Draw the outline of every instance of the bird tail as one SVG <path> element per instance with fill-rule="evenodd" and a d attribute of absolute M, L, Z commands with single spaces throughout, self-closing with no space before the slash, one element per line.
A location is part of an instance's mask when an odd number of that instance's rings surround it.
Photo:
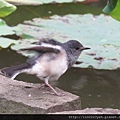
<path fill-rule="evenodd" d="M 30 65 L 27 63 L 23 63 L 23 64 L 15 66 L 10 67 L 6 67 L 1 69 L 0 70 L 1 73 L 0 74 L 4 75 L 5 76 L 10 78 L 13 79 L 19 74 L 23 72 L 25 72 L 23 71 L 30 68 Z"/>

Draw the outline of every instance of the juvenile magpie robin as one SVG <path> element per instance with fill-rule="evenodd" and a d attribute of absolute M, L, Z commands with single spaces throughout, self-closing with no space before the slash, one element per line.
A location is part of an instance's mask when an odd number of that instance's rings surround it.
<path fill-rule="evenodd" d="M 66 72 L 68 68 L 73 66 L 73 64 L 75 64 L 79 56 L 83 50 L 91 49 L 87 47 L 83 47 L 83 45 L 79 42 L 75 40 L 70 40 L 64 43 L 62 43 L 52 39 L 48 39 L 50 40 L 45 40 L 41 41 L 37 44 L 31 47 L 20 49 L 20 51 L 27 51 L 25 50 L 32 51 L 36 51 L 36 53 L 34 56 L 27 59 L 26 63 L 24 63 L 20 65 L 10 67 L 6 67 L 1 69 L 1 73 L 6 76 L 12 79 L 14 79 L 18 74 L 22 73 L 35 74 L 39 79 L 43 80 L 48 87 L 50 87 L 56 95 L 59 95 L 59 93 L 50 85 L 48 81 L 51 80 L 58 80 L 60 76 Z"/>

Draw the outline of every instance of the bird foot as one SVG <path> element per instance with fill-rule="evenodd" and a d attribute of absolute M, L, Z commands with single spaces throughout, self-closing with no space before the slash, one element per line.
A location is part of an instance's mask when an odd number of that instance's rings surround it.
<path fill-rule="evenodd" d="M 61 93 L 59 93 L 54 89 L 50 86 L 46 84 L 42 84 L 39 89 L 42 87 L 44 88 L 49 87 L 50 87 L 53 92 L 54 93 L 50 92 L 44 92 L 42 93 L 46 93 L 59 96 L 65 96 L 65 94 Z"/>
<path fill-rule="evenodd" d="M 43 87 L 49 87 L 45 84 L 42 84 L 40 87 L 40 88 Z"/>

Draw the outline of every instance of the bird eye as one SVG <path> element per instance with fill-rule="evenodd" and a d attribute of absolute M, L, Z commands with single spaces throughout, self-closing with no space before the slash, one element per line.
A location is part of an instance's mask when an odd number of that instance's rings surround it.
<path fill-rule="evenodd" d="M 76 50 L 79 50 L 79 47 L 77 47 Z"/>

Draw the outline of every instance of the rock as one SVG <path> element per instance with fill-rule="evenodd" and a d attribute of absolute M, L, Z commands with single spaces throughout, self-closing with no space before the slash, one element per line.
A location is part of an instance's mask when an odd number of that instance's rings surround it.
<path fill-rule="evenodd" d="M 86 109 L 80 110 L 69 111 L 57 112 L 53 114 L 120 114 L 120 110 L 119 109 L 105 108 L 84 108 Z"/>
<path fill-rule="evenodd" d="M 49 113 L 57 112 L 74 110 L 81 109 L 81 106 L 80 97 L 64 91 L 57 88 L 55 88 L 57 91 L 65 95 L 63 96 L 57 96 L 47 87 L 48 88 L 43 87 L 39 84 L 28 83 L 20 81 L 10 79 L 0 75 L 0 107 L 1 105 L 0 113 L 26 113 L 31 114 L 35 113 L 36 114 Z"/>

